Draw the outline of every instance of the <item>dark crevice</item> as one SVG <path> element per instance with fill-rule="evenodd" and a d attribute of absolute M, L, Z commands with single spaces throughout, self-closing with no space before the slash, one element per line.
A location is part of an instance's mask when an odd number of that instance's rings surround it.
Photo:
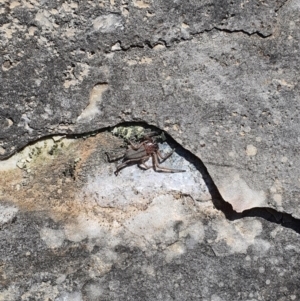
<path fill-rule="evenodd" d="M 108 131 L 114 127 L 112 127 L 108 126 L 103 128 L 86 132 L 78 133 L 70 133 L 62 132 L 58 131 L 54 133 L 43 135 L 37 138 L 32 140 L 25 145 L 24 145 L 13 151 L 4 155 L 0 155 L 0 162 L 8 159 L 17 153 L 22 151 L 27 147 L 35 144 L 35 143 L 49 139 L 55 136 L 63 136 L 68 139 L 78 139 L 87 137 L 95 135 L 102 132 Z"/>
<path fill-rule="evenodd" d="M 131 45 L 124 47 L 126 46 L 123 46 L 121 41 L 116 42 L 120 44 L 120 48 L 122 48 L 119 50 L 126 51 L 133 48 L 142 48 L 146 47 L 142 44 L 135 44 Z"/>
<path fill-rule="evenodd" d="M 242 213 L 239 213 L 234 210 L 233 209 L 232 205 L 224 200 L 209 173 L 206 167 L 202 161 L 196 156 L 188 150 L 179 145 L 168 135 L 170 146 L 176 145 L 178 155 L 179 154 L 195 166 L 197 170 L 201 173 L 206 184 L 209 190 L 212 197 L 212 201 L 216 209 L 222 211 L 228 220 L 232 221 L 247 217 L 257 217 L 262 218 L 272 223 L 279 224 L 284 227 L 289 228 L 300 234 L 300 220 L 293 217 L 291 214 L 279 212 L 274 209 L 265 207 L 257 207 L 243 211 Z"/>
<path fill-rule="evenodd" d="M 243 211 L 242 213 L 239 213 L 234 210 L 233 209 L 232 205 L 224 200 L 209 173 L 206 167 L 202 161 L 196 156 L 188 150 L 179 145 L 169 136 L 168 136 L 171 141 L 169 143 L 171 146 L 175 144 L 178 150 L 177 152 L 183 157 L 195 166 L 202 175 L 205 182 L 209 190 L 212 197 L 212 201 L 216 209 L 222 211 L 228 220 L 232 221 L 247 217 L 257 217 L 262 218 L 272 223 L 279 224 L 284 227 L 289 228 L 300 234 L 300 220 L 293 217 L 291 214 L 279 212 L 274 209 L 265 207 L 257 207 Z"/>
<path fill-rule="evenodd" d="M 250 33 L 246 31 L 241 29 L 233 30 L 226 29 L 222 28 L 214 27 L 215 30 L 224 32 L 229 33 L 242 33 L 249 36 L 256 35 L 260 37 L 261 38 L 267 38 L 271 36 L 273 35 L 271 34 L 265 35 L 258 31 L 257 31 Z"/>
<path fill-rule="evenodd" d="M 206 33 L 211 32 L 215 30 L 221 32 L 229 33 L 233 34 L 236 33 L 240 33 L 244 34 L 248 36 L 255 36 L 255 35 L 261 38 L 268 38 L 273 35 L 271 34 L 273 33 L 269 34 L 266 35 L 258 31 L 252 32 L 251 33 L 246 31 L 247 30 L 239 29 L 234 29 L 230 30 L 230 29 L 215 27 L 210 28 L 212 29 L 205 29 L 201 31 L 197 32 L 190 32 L 190 34 L 191 38 L 187 38 L 183 36 L 177 38 L 173 40 L 173 44 L 177 44 L 185 41 L 189 41 L 193 39 L 193 37 L 196 37 L 204 33 Z M 120 43 L 121 50 L 124 51 L 128 51 L 134 48 L 143 48 L 147 47 L 151 49 L 158 45 L 164 45 L 168 49 L 171 45 L 164 40 L 163 38 L 159 38 L 157 41 L 152 43 L 148 40 L 146 40 L 140 44 L 135 45 L 135 44 L 127 46 L 126 47 L 122 46 L 122 42 L 119 40 L 115 43 Z"/>
<path fill-rule="evenodd" d="M 241 219 L 247 217 L 255 217 L 262 218 L 269 222 L 281 225 L 282 226 L 291 229 L 300 234 L 300 220 L 293 217 L 291 214 L 279 212 L 274 209 L 265 207 L 260 208 L 256 207 L 245 211 L 241 213 L 236 212 L 232 207 L 232 205 L 225 201 L 221 195 L 218 189 L 201 159 L 188 150 L 183 147 L 179 144 L 167 133 L 154 126 L 151 126 L 145 123 L 141 122 L 137 123 L 131 122 L 128 122 L 117 125 L 120 126 L 128 126 L 139 125 L 157 132 L 164 132 L 167 139 L 166 140 L 170 147 L 176 149 L 176 153 L 184 158 L 189 162 L 194 165 L 197 170 L 201 173 L 204 180 L 207 186 L 212 197 L 212 201 L 216 209 L 222 211 L 227 219 L 231 221 Z"/>
<path fill-rule="evenodd" d="M 150 125 L 144 122 L 123 122 L 113 126 L 107 127 L 92 131 L 83 133 L 74 133 L 70 134 L 60 133 L 51 134 L 31 142 L 18 151 L 21 151 L 26 147 L 34 144 L 39 141 L 42 141 L 58 135 L 62 135 L 70 139 L 86 138 L 102 132 L 111 132 L 113 128 L 121 126 L 125 127 L 136 126 L 141 126 L 152 131 L 159 133 L 164 133 L 167 142 L 171 148 L 175 148 L 176 153 L 192 164 L 201 174 L 212 197 L 212 201 L 216 209 L 222 211 L 228 220 L 232 221 L 247 217 L 257 217 L 262 218 L 269 222 L 281 225 L 282 226 L 291 229 L 300 234 L 300 220 L 293 217 L 291 214 L 279 212 L 274 209 L 265 207 L 260 208 L 256 207 L 239 213 L 234 210 L 233 209 L 232 205 L 225 201 L 221 195 L 218 189 L 201 159 L 175 141 L 169 134 L 153 125 Z M 2 160 L 12 156 L 14 154 L 11 154 L 5 158 L 1 158 Z"/>

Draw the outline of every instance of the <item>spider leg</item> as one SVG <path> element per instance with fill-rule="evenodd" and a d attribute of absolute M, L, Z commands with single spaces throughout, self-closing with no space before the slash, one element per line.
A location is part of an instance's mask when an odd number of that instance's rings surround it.
<path fill-rule="evenodd" d="M 172 169 L 164 167 L 162 167 L 160 166 L 158 161 L 158 157 L 156 153 L 153 153 L 152 155 L 153 167 L 156 172 L 165 172 L 174 173 L 181 172 L 185 172 L 185 170 L 176 169 Z"/>
<path fill-rule="evenodd" d="M 167 159 L 174 153 L 175 149 L 173 149 L 173 150 L 164 156 L 160 151 L 157 151 L 157 154 L 160 159 L 163 159 L 158 163 L 162 163 Z"/>
<path fill-rule="evenodd" d="M 105 152 L 106 156 L 107 154 L 108 162 L 110 163 L 118 160 L 124 157 L 124 154 L 121 155 L 117 157 L 111 158 L 108 152 Z"/>
<path fill-rule="evenodd" d="M 140 164 L 138 164 L 139 167 L 145 170 L 147 170 L 151 168 L 152 168 L 152 166 L 148 166 L 145 162 L 149 159 L 150 156 L 146 156 L 148 157 L 143 160 L 142 161 Z"/>
<path fill-rule="evenodd" d="M 135 159 L 131 159 L 127 160 L 119 165 L 117 167 L 116 171 L 113 173 L 117 176 L 120 170 L 124 168 L 129 165 L 136 164 L 134 163 L 139 164 L 141 164 L 139 163 L 148 160 L 150 156 L 147 155 L 147 156 L 140 158 Z"/>
<path fill-rule="evenodd" d="M 133 150 L 138 150 L 143 144 L 144 146 L 144 142 L 138 143 L 140 144 L 136 144 L 132 143 L 129 139 L 128 141 L 130 145 Z"/>

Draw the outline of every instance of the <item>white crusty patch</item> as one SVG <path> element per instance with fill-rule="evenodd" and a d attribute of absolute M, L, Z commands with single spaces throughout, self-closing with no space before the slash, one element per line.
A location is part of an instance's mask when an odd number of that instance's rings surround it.
<path fill-rule="evenodd" d="M 138 237 L 143 238 L 148 242 L 152 244 L 158 243 L 162 243 L 168 245 L 174 243 L 178 238 L 178 234 L 176 230 L 176 224 L 179 222 L 183 222 L 185 218 L 184 213 L 184 208 L 178 204 L 175 203 L 173 197 L 169 195 L 162 195 L 155 198 L 152 202 L 150 206 L 145 211 L 141 211 L 136 215 L 128 219 L 123 225 L 132 233 Z"/>
<path fill-rule="evenodd" d="M 179 241 L 167 247 L 164 252 L 166 260 L 166 262 L 170 262 L 177 257 L 179 257 L 185 253 L 186 251 L 186 247 L 184 243 L 180 241 Z"/>
<path fill-rule="evenodd" d="M 9 301 L 18 300 L 19 290 L 14 284 L 9 287 L 9 288 L 1 290 L 0 293 L 0 301 Z"/>
<path fill-rule="evenodd" d="M 11 221 L 16 215 L 18 211 L 17 207 L 11 206 L 0 205 L 0 225 L 2 225 Z"/>
<path fill-rule="evenodd" d="M 100 113 L 99 106 L 98 108 L 99 105 L 102 101 L 102 94 L 107 90 L 108 86 L 108 84 L 98 84 L 94 86 L 90 93 L 89 102 L 88 106 L 84 109 L 80 116 L 76 119 L 79 120 L 86 119 L 91 120 L 96 115 Z"/>
<path fill-rule="evenodd" d="M 41 229 L 39 233 L 41 238 L 46 244 L 49 248 L 57 248 L 61 247 L 63 243 L 65 238 L 64 231 L 62 230 L 55 230 L 50 228 L 44 227 L 46 228 Z"/>
<path fill-rule="evenodd" d="M 57 301 L 80 301 L 84 300 L 82 298 L 82 294 L 79 292 L 71 292 L 73 293 L 67 292 L 63 292 L 59 297 L 54 300 Z"/>
<path fill-rule="evenodd" d="M 52 286 L 49 280 L 48 282 L 44 282 L 32 284 L 28 291 L 22 294 L 21 298 L 17 300 L 55 300 L 59 293 L 57 286 Z M 34 297 L 38 296 L 37 297 L 37 298 Z"/>
<path fill-rule="evenodd" d="M 98 169 L 97 173 L 89 178 L 88 182 L 82 190 L 81 199 L 93 199 L 100 207 L 112 207 L 123 208 L 129 205 L 143 205 L 148 203 L 155 196 L 168 193 L 173 193 L 190 195 L 194 199 L 198 201 L 211 201 L 211 195 L 207 186 L 200 172 L 189 162 L 175 152 L 169 159 L 162 163 L 162 166 L 186 170 L 186 172 L 174 173 L 161 173 L 155 172 L 152 168 L 146 171 L 139 168 L 135 165 L 122 169 L 118 177 L 113 174 L 113 170 L 116 168 L 116 164 L 110 163 Z M 166 143 L 159 145 L 164 155 L 172 150 Z M 148 165 L 152 164 L 150 159 Z"/>
<path fill-rule="evenodd" d="M 143 8 L 149 8 L 150 6 L 151 1 L 137 0 L 133 0 L 133 5 L 139 8 L 145 9 Z"/>
<path fill-rule="evenodd" d="M 103 33 L 109 33 L 114 31 L 118 29 L 123 30 L 124 28 L 122 18 L 120 15 L 114 14 L 110 14 L 106 15 L 103 15 L 96 18 L 93 22 L 93 26 L 96 31 L 99 31 Z"/>
<path fill-rule="evenodd" d="M 246 253 L 249 246 L 252 245 L 257 249 L 260 245 L 265 252 L 269 249 L 270 245 L 262 239 L 255 238 L 262 233 L 262 225 L 260 221 L 251 219 L 247 219 L 237 220 L 233 222 L 224 219 L 216 221 L 213 225 L 213 229 L 217 232 L 217 237 L 213 243 L 215 245 L 221 243 L 225 243 L 228 248 L 226 251 L 218 251 L 218 248 L 214 248 L 215 252 L 219 254 L 216 255 L 227 255 L 235 253 Z"/>
<path fill-rule="evenodd" d="M 39 10 L 36 15 L 35 17 L 35 21 L 41 26 L 48 29 L 52 30 L 54 27 L 54 21 L 52 19 L 50 12 L 46 10 Z"/>
<path fill-rule="evenodd" d="M 220 192 L 225 201 L 230 203 L 236 212 L 242 212 L 248 209 L 256 207 L 267 207 L 268 205 L 266 202 L 266 196 L 265 192 L 261 190 L 259 191 L 253 189 L 249 187 L 247 183 L 241 178 L 239 174 L 235 173 L 229 173 L 223 178 L 218 186 Z"/>
<path fill-rule="evenodd" d="M 91 239 L 100 238 L 106 239 L 107 234 L 107 230 L 99 221 L 95 216 L 82 213 L 78 216 L 74 222 L 66 224 L 64 229 L 66 238 L 71 241 L 75 242 L 79 242 L 87 238 Z"/>

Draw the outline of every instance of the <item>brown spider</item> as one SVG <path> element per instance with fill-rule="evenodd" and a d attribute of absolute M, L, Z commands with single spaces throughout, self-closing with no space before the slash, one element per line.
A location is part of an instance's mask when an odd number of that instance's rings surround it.
<path fill-rule="evenodd" d="M 159 163 L 163 162 L 173 154 L 174 149 L 169 153 L 163 156 L 159 150 L 159 147 L 156 141 L 154 141 L 150 136 L 145 136 L 143 141 L 138 144 L 134 144 L 129 140 L 130 145 L 122 157 L 123 159 L 122 163 L 118 165 L 116 171 L 113 173 L 117 176 L 120 170 L 126 167 L 137 163 L 139 167 L 146 170 L 152 167 L 156 172 L 171 172 L 169 173 L 185 172 L 185 170 L 176 169 L 172 169 L 160 166 Z M 152 156 L 152 166 L 148 166 L 145 162 Z M 108 157 L 108 161 L 111 162 L 118 160 L 120 157 L 116 159 L 111 160 L 108 153 L 106 153 Z"/>

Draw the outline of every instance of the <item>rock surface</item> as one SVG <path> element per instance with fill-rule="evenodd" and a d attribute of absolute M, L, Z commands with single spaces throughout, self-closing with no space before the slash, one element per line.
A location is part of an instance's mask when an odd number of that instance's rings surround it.
<path fill-rule="evenodd" d="M 177 152 L 163 165 L 184 168 L 187 172 L 174 174 L 158 173 L 150 169 L 145 171 L 133 166 L 124 168 L 116 178 L 113 173 L 116 165 L 106 162 L 104 152 L 120 149 L 124 140 L 115 137 L 110 133 L 104 132 L 93 136 L 74 139 L 56 136 L 34 143 L 1 164 L 1 259 L 0 300 L 198 300 L 267 300 L 276 296 L 292 299 L 298 297 L 298 285 L 299 241 L 300 223 L 288 216 L 279 226 L 273 214 L 262 211 L 247 217 L 236 214 L 226 206 L 200 160 L 177 145 Z M 170 148 L 165 141 L 160 147 L 166 153 Z M 227 215 L 227 220 L 223 213 L 215 208 L 221 208 Z"/>
<path fill-rule="evenodd" d="M 1 58 L 0 117 L 1 130 L 0 161 L 0 300 L 248 300 L 298 300 L 300 295 L 298 286 L 300 217 L 299 100 L 299 22 L 300 8 L 299 1 L 161 1 L 135 0 L 127 2 L 119 0 L 101 1 L 4 1 L 0 5 Z M 165 153 L 175 146 L 176 152 L 162 165 L 186 169 L 185 173 L 172 174 L 156 173 L 151 169 L 145 171 L 133 166 L 123 169 L 118 177 L 113 176 L 115 165 L 107 162 L 105 154 L 122 146 L 124 141 L 111 135 L 111 128 L 121 123 L 131 127 L 135 122 L 146 127 L 150 125 L 171 135 L 160 147 Z"/>

